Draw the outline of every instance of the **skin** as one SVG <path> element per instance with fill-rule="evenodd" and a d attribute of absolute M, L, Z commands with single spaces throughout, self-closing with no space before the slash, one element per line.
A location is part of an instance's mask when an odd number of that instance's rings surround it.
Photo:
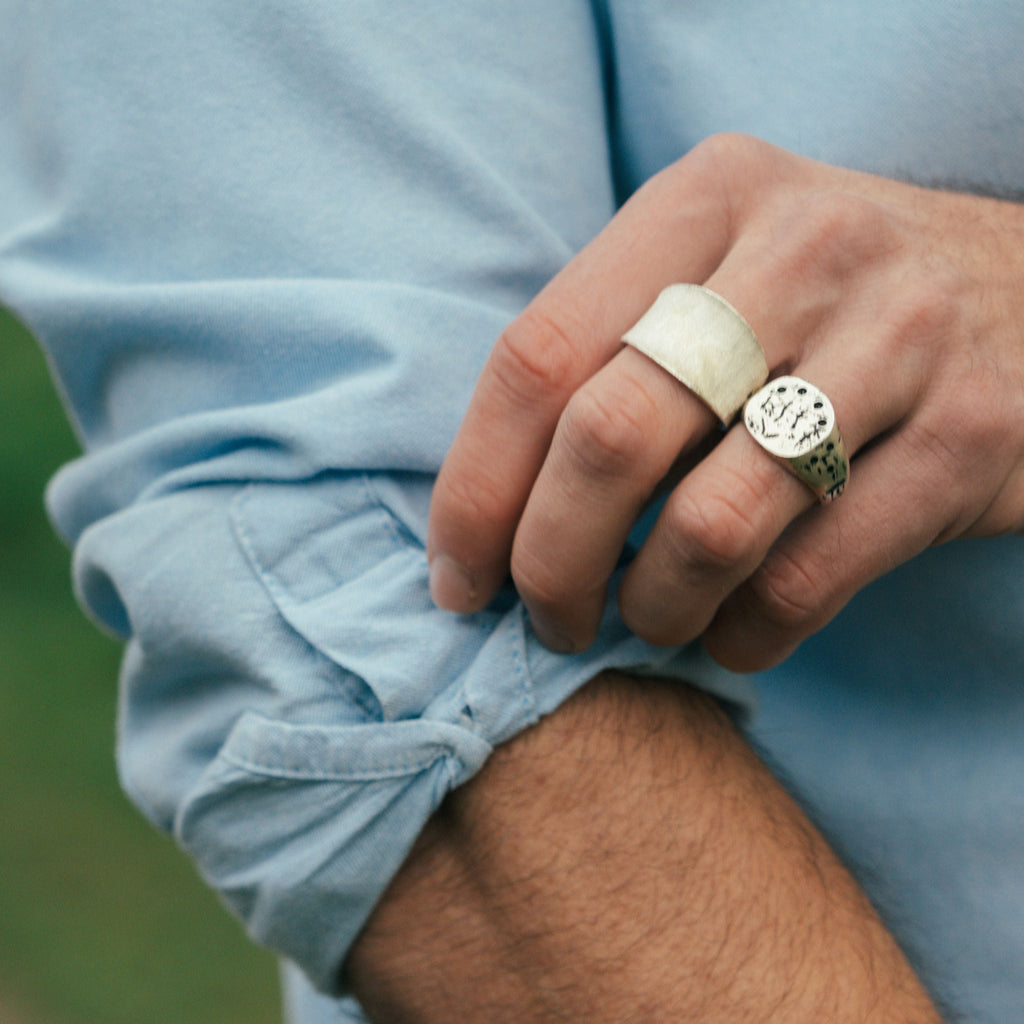
<path fill-rule="evenodd" d="M 374 1024 L 450 1024 L 455 1021 L 586 1022 L 590 1024 L 822 1024 L 938 1024 L 940 1017 L 897 946 L 838 859 L 711 699 L 683 685 L 609 674 L 593 682 L 539 725 L 498 750 L 480 775 L 447 798 L 374 914 L 348 960 L 348 980 Z"/>
<path fill-rule="evenodd" d="M 631 526 L 656 494 L 667 496 L 659 519 L 625 576 L 617 597 L 624 619 L 638 635 L 662 645 L 701 637 L 717 660 L 740 671 L 770 667 L 831 619 L 859 588 L 929 545 L 960 537 L 1019 532 L 1024 522 L 1024 361 L 1018 325 L 1024 321 L 1024 214 L 1017 204 L 907 185 L 812 162 L 743 136 L 718 136 L 650 181 L 510 326 L 495 346 L 435 489 L 428 543 L 434 601 L 459 613 L 483 608 L 510 571 L 539 635 L 552 648 L 574 652 L 593 642 L 610 577 Z M 683 686 L 608 674 L 533 729 L 500 749 L 481 775 L 449 797 L 377 909 L 349 959 L 349 980 L 375 1022 L 516 1021 L 937 1022 L 940 1016 L 896 944 L 836 856 L 711 700 Z M 723 434 L 700 399 L 620 339 L 667 284 L 701 282 L 729 300 L 755 328 L 774 376 L 795 372 L 829 394 L 854 463 L 846 495 L 826 507 L 737 427 Z"/>
<path fill-rule="evenodd" d="M 831 619 L 861 587 L 931 545 L 958 537 L 999 535 L 1024 529 L 1024 288 L 1024 206 L 977 196 L 928 189 L 815 163 L 742 135 L 711 138 L 642 187 L 601 234 L 571 262 L 508 328 L 494 348 L 435 488 L 428 541 L 434 600 L 444 608 L 468 613 L 484 606 L 510 571 L 539 636 L 552 649 L 577 652 L 593 642 L 611 574 L 630 529 L 654 494 L 669 491 L 658 521 L 624 578 L 617 599 L 625 621 L 638 635 L 656 644 L 680 644 L 702 635 L 714 658 L 744 672 L 774 666 Z M 738 426 L 719 437 L 715 417 L 689 390 L 620 339 L 668 283 L 704 283 L 740 310 L 758 335 L 774 377 L 788 371 L 813 382 L 831 398 L 853 466 L 844 497 L 826 508 Z"/>

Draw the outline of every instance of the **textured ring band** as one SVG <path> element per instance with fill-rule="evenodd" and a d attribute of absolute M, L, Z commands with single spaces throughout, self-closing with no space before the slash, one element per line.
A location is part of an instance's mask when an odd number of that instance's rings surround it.
<path fill-rule="evenodd" d="M 710 407 L 726 425 L 730 423 L 747 398 L 768 379 L 769 371 L 764 353 L 752 330 L 740 313 L 718 294 L 699 285 L 676 284 L 665 288 L 640 320 L 623 336 L 623 340 L 643 353 L 674 376 Z"/>
<path fill-rule="evenodd" d="M 821 502 L 826 503 L 839 496 L 845 487 L 849 476 L 849 466 L 831 402 L 818 388 L 803 379 L 792 376 L 783 376 L 775 379 L 751 396 L 745 406 L 743 419 L 749 434 L 766 450 L 781 460 L 794 475 L 814 491 Z"/>

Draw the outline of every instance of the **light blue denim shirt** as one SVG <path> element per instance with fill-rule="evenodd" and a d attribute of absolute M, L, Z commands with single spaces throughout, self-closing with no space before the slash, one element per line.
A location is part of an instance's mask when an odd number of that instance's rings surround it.
<path fill-rule="evenodd" d="M 598 644 L 579 657 L 554 656 L 535 641 L 513 592 L 476 617 L 448 616 L 429 603 L 423 541 L 432 478 L 457 427 L 479 369 L 501 327 L 606 223 L 631 189 L 713 131 L 739 129 L 830 162 L 919 179 L 1024 188 L 1024 11 L 1015 0 L 962 4 L 932 0 L 645 2 L 273 3 L 210 0 L 144 5 L 108 0 L 0 0 L 0 294 L 44 344 L 87 454 L 58 474 L 48 495 L 52 516 L 75 550 L 75 580 L 84 606 L 126 640 L 117 755 L 126 790 L 148 816 L 175 836 L 255 937 L 290 960 L 289 996 L 295 1021 L 360 1020 L 357 1007 L 338 996 L 337 966 L 428 815 L 502 743 L 552 709 L 607 666 L 686 677 L 748 709 L 762 703 L 751 730 L 852 863 L 932 986 L 971 1022 L 1009 1021 L 1024 1003 L 1024 751 L 1024 540 L 969 542 L 933 551 L 871 588 L 782 668 L 750 680 L 717 669 L 696 649 L 654 649 L 629 636 L 610 604 Z"/>

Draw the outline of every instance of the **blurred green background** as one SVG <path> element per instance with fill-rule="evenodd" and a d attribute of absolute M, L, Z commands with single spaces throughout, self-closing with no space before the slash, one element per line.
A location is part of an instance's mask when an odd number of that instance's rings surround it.
<path fill-rule="evenodd" d="M 96 630 L 75 606 L 69 587 L 69 556 L 45 520 L 41 493 L 52 470 L 78 453 L 40 354 L 24 330 L 0 310 L 0 1024 L 270 1024 L 281 1021 L 274 958 L 250 945 L 240 929 L 199 881 L 183 855 L 135 813 L 118 789 L 113 762 L 113 738 L 119 646 Z"/>

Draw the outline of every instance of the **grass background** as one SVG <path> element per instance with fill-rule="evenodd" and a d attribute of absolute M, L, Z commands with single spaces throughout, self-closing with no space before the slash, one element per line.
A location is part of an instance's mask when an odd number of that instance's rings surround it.
<path fill-rule="evenodd" d="M 113 763 L 113 735 L 119 646 L 98 632 L 74 605 L 69 582 L 69 556 L 45 520 L 41 493 L 52 470 L 78 453 L 40 354 L 26 332 L 0 310 L 0 1024 L 270 1024 L 281 1021 L 274 958 L 250 945 L 237 925 L 198 880 L 182 853 L 141 819 L 118 790 Z"/>

